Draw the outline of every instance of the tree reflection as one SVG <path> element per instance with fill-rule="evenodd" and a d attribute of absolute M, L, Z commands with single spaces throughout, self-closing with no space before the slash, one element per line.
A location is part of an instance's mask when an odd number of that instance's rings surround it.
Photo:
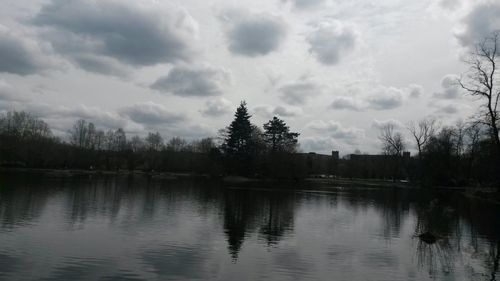
<path fill-rule="evenodd" d="M 30 223 L 38 218 L 43 212 L 43 210 L 46 206 L 51 194 L 50 191 L 42 186 L 40 188 L 38 178 L 18 177 L 10 177 L 5 175 L 1 175 L 0 179 L 0 223 L 3 228 L 9 229 Z"/>
<path fill-rule="evenodd" d="M 282 193 L 280 194 L 270 194 L 265 203 L 266 203 L 263 209 L 263 217 L 260 229 L 260 233 L 264 238 L 269 246 L 277 244 L 285 234 L 293 229 L 294 212 L 295 208 L 293 198 L 293 193 Z"/>
<path fill-rule="evenodd" d="M 285 234 L 293 229 L 294 211 L 294 193 L 289 192 L 271 191 L 259 191 L 244 189 L 227 189 L 224 193 L 224 231 L 227 238 L 229 252 L 232 258 L 236 261 L 245 239 L 250 235 L 257 232 L 265 241 L 268 246 L 274 245 L 279 242 Z"/>
<path fill-rule="evenodd" d="M 255 200 L 254 193 L 247 190 L 231 190 L 229 189 L 224 192 L 224 229 L 227 239 L 229 252 L 233 260 L 237 260 L 239 252 L 243 244 L 247 231 L 253 227 L 252 223 L 259 209 L 258 200 Z"/>

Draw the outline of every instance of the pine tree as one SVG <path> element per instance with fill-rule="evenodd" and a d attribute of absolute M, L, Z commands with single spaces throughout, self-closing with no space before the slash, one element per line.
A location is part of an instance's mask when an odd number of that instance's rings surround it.
<path fill-rule="evenodd" d="M 289 128 L 284 121 L 280 119 L 275 116 L 268 123 L 264 124 L 264 141 L 266 142 L 268 149 L 272 152 L 294 152 L 296 148 L 298 140 L 299 133 L 290 132 Z"/>
<path fill-rule="evenodd" d="M 246 106 L 246 102 L 242 101 L 237 109 L 235 115 L 235 119 L 231 123 L 227 129 L 227 133 L 226 137 L 224 141 L 223 149 L 226 154 L 230 155 L 247 155 L 251 152 L 252 144 L 252 125 L 250 122 L 250 117 Z"/>

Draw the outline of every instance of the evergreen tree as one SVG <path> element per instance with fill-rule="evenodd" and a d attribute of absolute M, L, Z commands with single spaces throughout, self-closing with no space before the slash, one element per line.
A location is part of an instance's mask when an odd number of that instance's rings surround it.
<path fill-rule="evenodd" d="M 272 152 L 294 152 L 297 146 L 299 133 L 290 132 L 289 128 L 284 121 L 280 119 L 275 116 L 268 123 L 264 124 L 264 140 L 268 148 Z"/>
<path fill-rule="evenodd" d="M 227 129 L 227 134 L 224 141 L 223 148 L 222 146 L 224 152 L 229 155 L 247 155 L 251 152 L 252 148 L 252 132 L 253 130 L 252 125 L 250 122 L 250 117 L 246 106 L 246 102 L 242 101 L 237 109 L 235 115 L 235 119 L 231 123 Z"/>

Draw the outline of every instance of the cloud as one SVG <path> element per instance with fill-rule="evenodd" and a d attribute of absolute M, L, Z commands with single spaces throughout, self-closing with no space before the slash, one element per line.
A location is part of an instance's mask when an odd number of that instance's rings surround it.
<path fill-rule="evenodd" d="M 309 78 L 301 78 L 299 80 L 287 83 L 279 87 L 277 91 L 281 93 L 281 98 L 287 103 L 291 105 L 301 105 L 305 103 L 308 99 L 319 94 L 323 92 L 324 88 L 321 84 L 313 79 Z"/>
<path fill-rule="evenodd" d="M 433 95 L 434 98 L 439 99 L 458 99 L 462 97 L 463 96 L 463 92 L 461 88 L 457 82 L 459 78 L 457 75 L 456 75 L 451 74 L 444 76 L 441 81 L 441 86 L 442 88 L 440 92 L 435 92 Z"/>
<path fill-rule="evenodd" d="M 422 96 L 424 92 L 424 88 L 420 85 L 414 84 L 412 84 L 408 86 L 408 94 L 410 98 L 418 98 Z"/>
<path fill-rule="evenodd" d="M 223 98 L 217 98 L 219 99 L 208 100 L 205 104 L 205 108 L 201 109 L 200 111 L 203 116 L 214 117 L 216 117 L 224 115 L 230 113 L 234 108 L 233 104 L 228 100 Z"/>
<path fill-rule="evenodd" d="M 70 128 L 77 119 L 84 119 L 95 124 L 98 127 L 103 127 L 107 129 L 113 129 L 122 128 L 129 132 L 143 131 L 143 127 L 118 114 L 117 112 L 104 110 L 103 108 L 91 107 L 82 104 L 75 106 L 65 106 L 50 104 L 43 102 L 39 102 L 26 99 L 19 101 L 12 100 L 8 102 L 2 102 L 0 99 L 0 109 L 7 110 L 25 111 L 45 120 L 50 124 L 51 128 L 63 134 Z"/>
<path fill-rule="evenodd" d="M 42 36 L 51 43 L 55 50 L 67 57 L 73 62 L 86 70 L 113 75 L 116 68 L 112 66 L 104 67 L 107 62 L 103 58 L 112 59 L 120 63 L 132 66 L 145 66 L 182 61 L 190 61 L 196 52 L 193 47 L 198 31 L 198 25 L 190 15 L 183 9 L 161 5 L 157 2 L 120 1 L 106 0 L 97 1 L 87 0 L 52 0 L 42 7 L 32 20 L 33 24 L 44 27 L 46 31 Z M 91 56 L 96 56 L 92 61 Z"/>
<path fill-rule="evenodd" d="M 223 69 L 206 66 L 197 67 L 191 66 L 176 66 L 170 70 L 167 76 L 162 77 L 152 84 L 151 88 L 164 93 L 171 93 L 180 96 L 196 96 L 201 97 L 223 95 L 223 90 L 222 89 L 224 85 L 229 83 L 231 81 L 229 72 Z"/>
<path fill-rule="evenodd" d="M 342 126 L 339 122 L 330 120 L 331 121 L 315 120 L 305 126 L 314 131 L 319 132 L 323 134 L 327 134 L 336 139 L 338 139 L 354 141 L 360 138 L 364 137 L 364 132 L 362 129 L 354 128 L 346 128 Z"/>
<path fill-rule="evenodd" d="M 302 109 L 298 107 L 286 106 L 278 106 L 274 108 L 273 112 L 276 116 L 277 115 L 284 117 L 293 117 L 302 115 L 303 113 Z"/>
<path fill-rule="evenodd" d="M 410 99 L 418 99 L 423 93 L 423 87 L 416 84 L 410 84 L 409 86 L 400 88 L 382 86 L 384 85 L 373 86 L 372 89 L 362 90 L 358 90 L 354 93 L 350 92 L 351 96 L 342 96 L 334 97 L 333 101 L 330 106 L 331 109 L 358 111 L 369 110 L 389 110 L 397 108 L 403 105 L 405 100 Z M 369 93 L 366 95 L 359 95 L 359 93 L 363 93 L 365 92 Z"/>
<path fill-rule="evenodd" d="M 476 5 L 466 17 L 462 20 L 463 28 L 461 31 L 457 32 L 456 36 L 461 44 L 465 47 L 473 48 L 478 43 L 483 41 L 485 37 L 491 36 L 493 32 L 497 32 L 500 31 L 500 2 L 496 1 L 487 1 Z"/>
<path fill-rule="evenodd" d="M 469 112 L 470 108 L 471 108 L 469 105 L 460 103 L 452 102 L 450 104 L 449 100 L 445 100 L 447 101 L 430 101 L 428 105 L 428 106 L 436 109 L 434 113 L 434 115 L 441 117 L 444 117 L 456 114 L 464 114 L 464 112 Z"/>
<path fill-rule="evenodd" d="M 380 90 L 378 93 L 373 94 L 367 98 L 367 108 L 375 110 L 388 110 L 396 108 L 402 106 L 404 96 L 404 92 L 400 89 L 391 87 Z"/>
<path fill-rule="evenodd" d="M 438 3 L 441 8 L 453 11 L 454 10 L 455 10 L 460 6 L 462 5 L 461 0 L 440 0 Z"/>
<path fill-rule="evenodd" d="M 332 138 L 328 137 L 322 137 L 315 136 L 302 138 L 299 140 L 301 150 L 308 152 L 314 152 L 328 154 L 333 150 L 337 150 L 341 147 L 343 148 L 346 146 L 340 144 Z"/>
<path fill-rule="evenodd" d="M 152 102 L 146 102 L 144 103 L 140 103 L 119 109 L 118 111 L 121 116 L 125 116 L 129 118 L 136 123 L 143 124 L 147 126 L 151 126 L 165 124 L 173 124 L 185 121 L 187 119 L 185 115 L 171 112 L 163 105 Z"/>
<path fill-rule="evenodd" d="M 395 127 L 396 128 L 402 128 L 406 127 L 399 121 L 394 119 L 383 120 L 379 120 L 375 119 L 372 123 L 372 127 L 379 129 L 383 128 L 388 125 L 391 125 Z"/>
<path fill-rule="evenodd" d="M 226 36 L 229 44 L 228 48 L 231 53 L 244 56 L 253 57 L 266 55 L 278 49 L 286 37 L 287 31 L 286 24 L 279 18 L 275 16 L 267 14 L 250 14 L 239 11 L 231 11 L 224 14 L 221 18 L 229 27 L 226 31 Z"/>
<path fill-rule="evenodd" d="M 13 102 L 11 101 L 18 102 L 24 102 L 28 100 L 20 94 L 20 93 L 16 91 L 14 87 L 8 83 L 2 80 L 0 80 L 0 101 L 5 102 Z"/>
<path fill-rule="evenodd" d="M 81 68 L 87 71 L 92 72 L 108 75 L 116 76 L 121 77 L 126 77 L 130 75 L 131 70 L 125 66 L 115 59 L 103 56 L 99 56 L 86 54 L 76 54 L 71 57 Z"/>
<path fill-rule="evenodd" d="M 362 109 L 362 106 L 356 98 L 351 97 L 347 97 L 341 96 L 343 97 L 338 97 L 334 98 L 334 100 L 331 105 L 331 108 L 335 109 L 344 110 L 349 110 L 358 111 Z"/>
<path fill-rule="evenodd" d="M 342 58 L 344 56 L 354 49 L 357 40 L 357 36 L 353 29 L 337 21 L 333 21 L 331 22 L 322 22 L 316 26 L 314 30 L 306 37 L 306 41 L 310 45 L 309 52 L 314 55 L 319 62 L 325 65 L 336 65 Z"/>
<path fill-rule="evenodd" d="M 452 104 L 448 104 L 440 108 L 439 112 L 442 112 L 446 114 L 454 114 L 459 112 L 459 110 L 458 106 Z"/>
<path fill-rule="evenodd" d="M 303 110 L 301 108 L 292 106 L 280 106 L 260 105 L 262 106 L 257 106 L 253 109 L 256 114 L 261 116 L 265 118 L 270 118 L 274 116 L 287 117 L 294 117 L 299 116 L 303 114 Z"/>
<path fill-rule="evenodd" d="M 49 67 L 49 65 L 40 49 L 39 45 L 25 36 L 17 33 L 7 27 L 0 25 L 0 72 L 3 72 L 21 75 L 28 75 L 37 73 L 45 68 Z"/>
<path fill-rule="evenodd" d="M 325 0 L 285 0 L 282 2 L 291 2 L 296 9 L 306 10 L 318 7 L 324 4 L 325 2 Z"/>

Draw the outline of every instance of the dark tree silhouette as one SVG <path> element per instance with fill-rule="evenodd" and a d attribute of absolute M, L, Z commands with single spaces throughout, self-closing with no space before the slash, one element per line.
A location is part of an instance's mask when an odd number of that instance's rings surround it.
<path fill-rule="evenodd" d="M 22 112 L 12 111 L 13 112 L 8 112 L 4 115 L 0 113 L 0 134 L 7 135 L 18 138 L 22 140 L 33 139 L 48 138 L 52 137 L 52 133 L 47 123 L 41 120 L 26 112 Z"/>
<path fill-rule="evenodd" d="M 159 151 L 162 149 L 163 145 L 163 139 L 160 133 L 158 132 L 154 133 L 148 133 L 148 134 L 145 140 L 146 142 L 147 149 L 151 151 Z"/>
<path fill-rule="evenodd" d="M 253 130 L 252 125 L 250 122 L 250 117 L 246 106 L 246 102 L 242 101 L 236 111 L 234 120 L 231 123 L 227 129 L 227 135 L 224 141 L 223 148 L 224 152 L 230 155 L 244 155 L 248 154 L 251 150 L 252 141 L 252 132 Z"/>
<path fill-rule="evenodd" d="M 394 125 L 388 124 L 381 128 L 381 132 L 379 138 L 382 143 L 382 150 L 385 155 L 396 156 L 402 156 L 405 146 L 404 138 L 400 132 L 394 132 Z"/>
<path fill-rule="evenodd" d="M 263 133 L 264 140 L 268 148 L 272 152 L 295 152 L 297 146 L 299 133 L 290 132 L 289 128 L 284 121 L 280 119 L 275 116 L 275 117 L 264 125 L 264 135 Z"/>
<path fill-rule="evenodd" d="M 470 68 L 466 75 L 458 80 L 459 85 L 470 94 L 478 97 L 484 101 L 483 106 L 484 110 L 481 115 L 482 119 L 489 126 L 492 139 L 496 147 L 497 156 L 500 155 L 499 116 L 499 111 L 498 107 L 500 96 L 500 78 L 497 69 L 497 65 L 499 62 L 500 53 L 499 46 L 500 31 L 498 31 L 487 37 L 481 42 L 477 44 L 475 50 L 471 52 L 465 62 Z"/>
<path fill-rule="evenodd" d="M 412 135 L 415 141 L 418 151 L 419 158 L 421 158 L 423 149 L 428 142 L 431 137 L 434 136 L 436 129 L 436 119 L 430 118 L 421 119 L 416 125 L 413 121 L 408 124 L 408 129 Z"/>

